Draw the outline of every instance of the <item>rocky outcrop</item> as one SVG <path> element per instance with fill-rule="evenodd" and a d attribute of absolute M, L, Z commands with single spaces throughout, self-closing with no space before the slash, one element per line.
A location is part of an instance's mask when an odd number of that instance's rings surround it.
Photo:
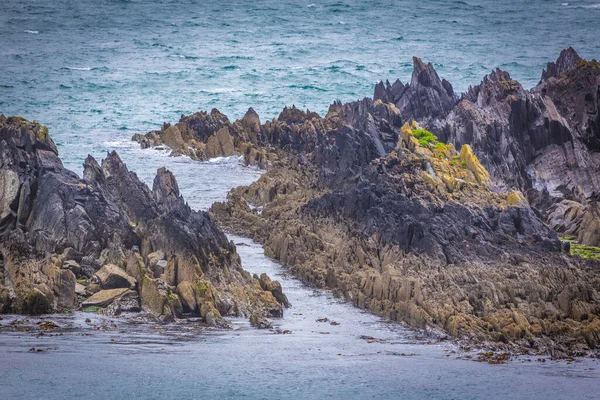
<path fill-rule="evenodd" d="M 595 200 L 598 196 L 600 173 L 598 138 L 600 134 L 597 121 L 600 84 L 600 68 L 598 62 L 582 60 L 572 48 L 562 52 L 556 63 L 549 63 L 539 85 L 530 91 L 525 90 L 505 72 L 498 70 L 485 77 L 481 84 L 468 90 L 447 118 L 438 120 L 429 125 L 430 129 L 442 139 L 458 146 L 467 143 L 471 145 L 489 171 L 494 185 L 504 189 L 516 188 L 526 194 L 529 201 L 558 232 L 578 235 L 582 243 L 589 245 L 599 245 L 599 239 L 587 225 L 581 225 L 582 219 L 580 214 L 593 214 Z"/>
<path fill-rule="evenodd" d="M 185 312 L 200 315 L 209 323 L 216 324 L 225 315 L 250 315 L 256 312 L 271 312 L 276 308 L 281 316 L 283 306 L 252 277 L 242 269 L 234 246 L 217 228 L 206 213 L 191 210 L 180 194 L 176 179 L 164 167 L 158 170 L 152 190 L 142 183 L 133 172 L 129 171 L 116 152 L 111 152 L 100 165 L 91 155 L 84 162 L 83 179 L 64 168 L 46 128 L 21 118 L 0 116 L 0 179 L 2 190 L 0 229 L 0 299 L 2 311 L 33 314 L 61 311 L 78 307 L 78 295 L 92 296 L 83 301 L 84 306 L 104 307 L 116 303 L 108 312 L 113 314 L 132 309 L 137 300 L 126 301 L 122 299 L 129 290 L 138 291 L 142 309 L 165 321 L 178 317 Z M 207 310 L 186 307 L 189 291 L 179 294 L 177 287 L 196 286 L 195 301 Z M 76 277 L 83 279 L 76 293 Z"/>
<path fill-rule="evenodd" d="M 569 243 L 562 243 L 555 232 L 575 234 L 583 244 L 596 244 L 598 229 L 598 128 L 600 120 L 598 62 L 581 60 L 571 48 L 547 68 L 538 87 L 527 91 L 505 71 L 495 70 L 458 98 L 449 83 L 438 76 L 432 65 L 415 58 L 411 83 L 377 84 L 373 100 L 331 104 L 326 116 L 286 107 L 277 119 L 262 124 L 253 111 L 227 127 L 236 148 L 248 160 L 268 160 L 269 170 L 254 184 L 232 190 L 226 203 L 216 203 L 210 210 L 221 225 L 234 232 L 252 237 L 264 244 L 267 254 L 283 262 L 294 274 L 315 285 L 328 288 L 362 308 L 416 327 L 444 331 L 455 337 L 549 352 L 554 355 L 581 354 L 598 350 L 600 267 L 595 261 L 569 256 Z M 261 326 L 261 314 L 255 314 L 254 323 Z M 199 133 L 196 140 L 207 143 Z M 247 148 L 255 156 L 247 158 Z"/>
<path fill-rule="evenodd" d="M 556 62 L 549 63 L 538 85 L 530 91 L 526 90 L 506 72 L 498 69 L 487 75 L 479 85 L 472 87 L 455 102 L 450 101 L 451 92 L 442 90 L 445 86 L 431 67 L 416 60 L 411 85 L 413 92 L 426 93 L 412 98 L 408 87 L 397 82 L 393 85 L 380 83 L 376 86 L 374 98 L 396 104 L 403 118 L 410 118 L 422 123 L 443 141 L 459 147 L 465 144 L 470 144 L 490 174 L 493 184 L 502 190 L 517 189 L 526 194 L 529 201 L 558 232 L 577 235 L 580 242 L 589 245 L 599 245 L 600 239 L 594 232 L 596 223 L 582 225 L 583 215 L 590 215 L 589 219 L 595 220 L 594 213 L 600 182 L 600 105 L 600 63 L 584 60 L 570 47 L 562 51 Z"/>
<path fill-rule="evenodd" d="M 444 330 L 457 338 L 468 338 L 471 343 L 493 343 L 497 346 L 519 347 L 558 355 L 583 354 L 596 348 L 599 343 L 586 331 L 594 329 L 600 310 L 600 266 L 569 257 L 555 233 L 544 224 L 520 191 L 498 192 L 493 187 L 487 171 L 466 144 L 459 151 L 433 137 L 430 142 L 419 125 L 397 128 L 398 145 L 383 157 L 378 157 L 377 146 L 362 129 L 343 127 L 318 146 L 312 154 L 280 153 L 281 158 L 254 184 L 232 190 L 227 203 L 217 203 L 210 209 L 222 225 L 236 233 L 250 236 L 264 244 L 266 253 L 282 262 L 295 274 L 311 284 L 329 289 L 359 307 L 418 328 Z M 370 113 L 373 109 L 366 108 L 376 126 L 387 126 Z"/>
<path fill-rule="evenodd" d="M 381 81 L 375 88 L 374 101 L 380 100 L 386 103 L 394 104 L 399 110 L 403 118 L 423 121 L 424 120 L 443 118 L 450 112 L 457 100 L 452 86 L 448 81 L 440 78 L 431 63 L 426 64 L 419 58 L 413 56 L 413 64 L 414 68 L 410 84 L 403 85 L 398 79 L 392 86 L 387 81 L 385 87 Z"/>

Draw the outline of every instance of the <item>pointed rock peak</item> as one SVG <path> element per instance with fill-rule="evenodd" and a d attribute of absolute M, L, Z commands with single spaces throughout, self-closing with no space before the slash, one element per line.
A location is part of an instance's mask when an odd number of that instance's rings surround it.
<path fill-rule="evenodd" d="M 569 48 L 562 50 L 556 62 L 548 62 L 546 70 L 543 71 L 541 81 L 547 80 L 553 77 L 557 77 L 564 73 L 568 72 L 576 68 L 582 59 L 575 50 L 571 46 Z"/>
<path fill-rule="evenodd" d="M 258 115 L 252 107 L 250 107 L 244 116 L 241 121 L 242 126 L 247 130 L 251 132 L 256 133 L 260 132 L 260 125 L 261 127 L 260 119 Z"/>
<path fill-rule="evenodd" d="M 512 81 L 512 79 L 507 71 L 502 70 L 498 68 L 497 68 L 483 78 L 483 82 L 486 83 L 490 82 L 495 83 L 510 81 Z"/>
<path fill-rule="evenodd" d="M 162 203 L 165 199 L 173 198 L 177 199 L 180 197 L 180 193 L 178 185 L 176 180 L 174 176 L 170 171 L 163 167 L 157 170 L 157 174 L 153 182 L 153 186 L 152 190 L 156 197 L 158 202 Z"/>
<path fill-rule="evenodd" d="M 245 116 L 254 117 L 258 118 L 259 117 L 255 110 L 251 107 L 247 110 Z"/>
<path fill-rule="evenodd" d="M 400 79 L 396 79 L 396 81 L 392 84 L 392 88 L 399 86 L 404 86 L 404 85 L 401 81 Z"/>
<path fill-rule="evenodd" d="M 93 156 L 88 154 L 88 155 L 83 164 L 84 168 L 83 175 L 84 179 L 90 183 L 99 181 L 104 179 L 104 174 L 100 166 L 96 160 Z"/>
<path fill-rule="evenodd" d="M 106 158 L 102 162 L 102 169 L 106 177 L 117 175 L 128 172 L 127 168 L 116 151 L 112 150 L 114 151 L 108 153 Z"/>
<path fill-rule="evenodd" d="M 426 70 L 427 69 L 427 65 L 418 57 L 414 56 L 413 58 L 413 62 L 414 72 L 416 73 L 420 73 Z"/>
<path fill-rule="evenodd" d="M 339 116 L 343 111 L 343 106 L 340 100 L 336 100 L 329 106 L 328 111 L 325 117 L 327 119 L 334 118 L 332 117 Z"/>
<path fill-rule="evenodd" d="M 571 47 L 562 50 L 556 62 L 556 64 L 559 70 L 569 70 L 575 68 L 582 59 L 575 50 Z"/>
<path fill-rule="evenodd" d="M 421 59 L 417 57 L 413 57 L 413 61 L 414 69 L 412 74 L 410 86 L 415 87 L 419 85 L 427 87 L 436 87 L 442 89 L 442 88 L 450 95 L 454 94 L 451 86 L 448 82 L 446 85 L 451 89 L 451 94 L 448 90 L 444 85 L 431 63 L 425 64 Z"/>
<path fill-rule="evenodd" d="M 384 102 L 388 102 L 387 98 L 388 96 L 388 91 L 386 87 L 383 82 L 384 81 L 381 81 L 375 86 L 374 90 L 373 101 L 375 101 L 380 100 Z M 389 82 L 388 85 L 389 87 Z"/>
<path fill-rule="evenodd" d="M 464 94 L 465 98 L 474 103 L 487 104 L 494 99 L 498 100 L 517 94 L 523 90 L 522 85 L 517 81 L 512 79 L 509 73 L 506 71 L 497 68 L 484 77 L 482 81 L 479 85 L 473 87 L 469 87 L 468 91 Z"/>

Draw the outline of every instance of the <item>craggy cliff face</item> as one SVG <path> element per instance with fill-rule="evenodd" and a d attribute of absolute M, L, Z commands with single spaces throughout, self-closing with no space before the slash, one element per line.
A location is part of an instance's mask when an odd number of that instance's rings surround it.
<path fill-rule="evenodd" d="M 597 244 L 598 141 L 598 93 L 600 69 L 595 61 L 583 61 L 570 48 L 548 67 L 539 86 L 527 92 L 505 72 L 496 70 L 459 98 L 449 83 L 439 77 L 431 65 L 414 58 L 415 70 L 410 83 L 377 84 L 374 98 L 346 104 L 334 103 L 325 117 L 288 107 L 275 119 L 262 124 L 251 108 L 242 120 L 231 123 L 216 110 L 183 118 L 175 125 L 182 138 L 175 153 L 207 155 L 206 148 L 220 149 L 217 155 L 242 154 L 248 164 L 269 165 L 267 172 L 254 184 L 232 190 L 226 203 L 216 203 L 211 210 L 220 223 L 231 230 L 261 240 L 268 254 L 284 263 L 301 278 L 321 287 L 327 287 L 360 307 L 423 329 L 444 330 L 453 336 L 549 352 L 555 355 L 582 354 L 600 347 L 600 269 L 597 262 L 569 256 L 569 243 L 561 243 L 556 232 L 576 235 L 583 244 Z M 144 145 L 168 145 L 170 125 L 159 131 L 133 137 Z"/>
<path fill-rule="evenodd" d="M 268 277 L 259 281 L 242 270 L 234 247 L 205 213 L 191 210 L 183 200 L 173 175 L 163 168 L 159 170 L 151 190 L 129 171 L 114 151 L 100 165 L 90 155 L 85 161 L 83 179 L 63 167 L 55 145 L 44 126 L 21 118 L 0 116 L 0 311 L 37 314 L 77 308 L 82 300 L 84 305 L 105 308 L 109 314 L 142 309 L 161 319 L 171 319 L 185 312 L 200 315 L 210 324 L 219 324 L 223 315 L 256 315 L 260 317 L 282 315 L 282 305 L 276 301 L 270 290 L 265 289 Z"/>

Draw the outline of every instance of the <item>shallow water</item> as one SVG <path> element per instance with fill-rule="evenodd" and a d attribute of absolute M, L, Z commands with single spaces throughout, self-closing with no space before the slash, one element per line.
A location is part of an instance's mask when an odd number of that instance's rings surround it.
<path fill-rule="evenodd" d="M 66 166 L 81 174 L 81 165 L 88 153 L 101 159 L 107 150 L 117 150 L 128 166 L 150 185 L 158 167 L 167 166 L 176 175 L 183 195 L 194 209 L 207 209 L 214 201 L 223 200 L 232 187 L 251 183 L 261 174 L 257 169 L 243 168 L 235 157 L 200 164 L 183 157 L 171 158 L 164 151 L 142 150 L 129 140 L 132 134 L 158 128 L 164 121 L 175 122 L 180 114 L 215 107 L 237 119 L 252 105 L 264 120 L 275 117 L 284 105 L 294 104 L 324 113 L 334 99 L 349 101 L 372 95 L 374 82 L 384 79 L 410 79 L 413 54 L 434 63 L 440 75 L 449 79 L 460 92 L 497 66 L 506 69 L 527 87 L 535 85 L 546 62 L 554 60 L 562 48 L 572 45 L 586 58 L 600 58 L 600 4 L 596 1 L 394 1 L 390 0 L 297 2 L 268 0 L 262 2 L 69 0 L 3 0 L 0 13 L 0 113 L 25 116 L 48 125 Z M 519 360 L 506 365 L 490 365 L 457 359 L 450 344 L 428 344 L 414 332 L 351 307 L 328 294 L 305 286 L 263 255 L 261 247 L 245 239 L 235 237 L 244 267 L 253 273 L 265 272 L 280 281 L 293 306 L 276 325 L 279 330 L 291 330 L 291 335 L 251 329 L 246 320 L 234 320 L 235 331 L 205 331 L 192 322 L 177 326 L 158 327 L 78 313 L 53 318 L 63 327 L 58 336 L 0 330 L 0 399 L 132 398 L 416 398 L 595 398 L 600 390 L 600 366 L 594 359 L 575 363 Z M 0 323 L 3 327 L 21 317 L 7 316 Z M 315 322 L 323 316 L 341 325 Z M 29 353 L 31 347 L 51 350 Z M 381 339 L 371 343 L 360 336 Z"/>

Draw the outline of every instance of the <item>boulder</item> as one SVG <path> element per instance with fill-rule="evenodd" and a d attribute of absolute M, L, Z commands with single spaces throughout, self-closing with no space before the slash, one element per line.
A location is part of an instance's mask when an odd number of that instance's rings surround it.
<path fill-rule="evenodd" d="M 105 307 L 112 303 L 123 295 L 129 291 L 129 288 L 116 288 L 114 289 L 101 290 L 82 302 L 82 307 Z"/>
<path fill-rule="evenodd" d="M 280 282 L 271 280 L 269 276 L 265 273 L 262 273 L 259 280 L 261 288 L 266 291 L 271 292 L 273 296 L 277 301 L 279 303 L 288 309 L 291 306 L 286 296 L 283 292 Z"/>
<path fill-rule="evenodd" d="M 86 296 L 86 287 L 83 285 L 79 283 L 76 283 L 75 286 L 75 294 L 79 296 Z"/>
<path fill-rule="evenodd" d="M 253 143 L 257 143 L 260 132 L 261 126 L 260 119 L 258 115 L 253 108 L 250 107 L 244 116 L 241 121 L 242 126 L 247 132 L 249 140 Z"/>
<path fill-rule="evenodd" d="M 159 318 L 164 321 L 171 321 L 180 316 L 183 310 L 179 296 L 173 292 L 175 291 L 161 279 L 156 279 L 146 276 L 143 280 L 140 291 L 141 305 L 145 311 Z"/>
<path fill-rule="evenodd" d="M 177 287 L 177 293 L 181 299 L 184 311 L 194 313 L 198 313 L 199 309 L 198 304 L 196 298 L 197 294 L 193 283 L 188 281 L 182 281 Z"/>
<path fill-rule="evenodd" d="M 250 324 L 255 327 L 259 329 L 271 329 L 272 327 L 272 323 L 263 315 L 259 313 L 255 313 L 250 316 Z"/>
<path fill-rule="evenodd" d="M 115 265 L 111 264 L 107 264 L 102 267 L 97 273 L 96 271 L 95 277 L 98 281 L 102 289 L 129 288 L 135 288 L 136 282 L 134 278 L 130 276 L 122 269 Z"/>

